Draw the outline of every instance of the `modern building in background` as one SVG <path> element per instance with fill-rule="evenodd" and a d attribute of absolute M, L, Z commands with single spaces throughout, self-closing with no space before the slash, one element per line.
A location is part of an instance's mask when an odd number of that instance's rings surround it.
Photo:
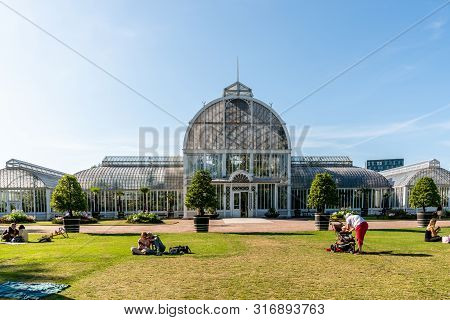
<path fill-rule="evenodd" d="M 107 156 L 100 165 L 74 174 L 87 194 L 89 212 L 99 212 L 105 217 L 117 217 L 119 213 L 127 214 L 146 210 L 169 216 L 189 218 L 196 214 L 184 207 L 184 197 L 194 172 L 199 169 L 206 169 L 211 173 L 218 203 L 216 210 L 221 217 L 262 217 L 271 208 L 275 208 L 284 218 L 314 213 L 307 206 L 307 199 L 312 181 L 317 173 L 328 172 L 333 176 L 338 188 L 339 204 L 330 210 L 345 208 L 375 214 L 388 207 L 408 208 L 405 194 L 409 193 L 409 186 L 420 175 L 429 174 L 436 178 L 442 194 L 444 206 L 448 206 L 450 183 L 450 173 L 435 164 L 406 175 L 412 178 L 403 184 L 402 172 L 393 175 L 388 171 L 378 172 L 354 166 L 350 158 L 343 156 L 292 156 L 291 143 L 284 121 L 269 105 L 255 98 L 250 88 L 238 81 L 224 89 L 222 96 L 205 105 L 190 122 L 186 132 L 183 147 L 183 156 L 161 157 Z M 24 211 L 41 219 L 50 219 L 54 214 L 50 207 L 51 193 L 63 173 L 17 160 L 10 160 L 0 172 L 0 215 L 8 213 L 15 209 Z M 142 187 L 150 188 L 149 192 L 142 193 Z"/>
<path fill-rule="evenodd" d="M 399 167 L 404 166 L 404 159 L 383 159 L 381 160 L 367 160 L 366 163 L 366 168 L 370 170 L 376 171 L 378 172 L 395 168 Z"/>

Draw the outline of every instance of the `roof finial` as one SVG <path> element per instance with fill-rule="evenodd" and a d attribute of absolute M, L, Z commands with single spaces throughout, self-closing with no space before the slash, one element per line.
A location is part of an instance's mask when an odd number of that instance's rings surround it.
<path fill-rule="evenodd" d="M 239 82 L 239 58 L 237 55 L 237 82 Z"/>

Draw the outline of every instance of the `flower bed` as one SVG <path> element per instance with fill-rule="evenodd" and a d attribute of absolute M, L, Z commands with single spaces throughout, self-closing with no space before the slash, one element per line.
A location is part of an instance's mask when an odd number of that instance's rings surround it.
<path fill-rule="evenodd" d="M 80 217 L 80 224 L 93 224 L 98 223 L 98 220 L 87 214 L 75 214 L 74 217 Z M 52 218 L 52 223 L 55 224 L 63 224 L 63 217 L 57 217 L 53 219 Z"/>
<path fill-rule="evenodd" d="M 159 224 L 164 222 L 154 213 L 150 213 L 142 212 L 141 213 L 137 213 L 129 215 L 126 219 L 127 223 L 139 224 Z"/>
<path fill-rule="evenodd" d="M 18 210 L 13 210 L 11 214 L 6 215 L 0 218 L 0 223 L 8 223 L 6 224 L 15 223 L 35 223 L 35 217 L 26 214 L 22 211 Z"/>

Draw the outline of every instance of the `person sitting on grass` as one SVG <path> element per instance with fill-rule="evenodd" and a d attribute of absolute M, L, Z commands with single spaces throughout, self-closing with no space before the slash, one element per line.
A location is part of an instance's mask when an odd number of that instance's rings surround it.
<path fill-rule="evenodd" d="M 151 254 L 161 255 L 165 251 L 165 247 L 164 245 L 158 236 L 154 235 L 150 232 L 142 232 L 141 236 L 138 241 L 138 247 L 132 247 L 131 250 L 133 254 L 138 255 L 153 255 Z"/>
<path fill-rule="evenodd" d="M 346 223 L 345 230 L 349 232 L 355 230 L 357 242 L 358 244 L 358 248 L 355 253 L 358 254 L 362 254 L 363 252 L 363 246 L 365 235 L 369 227 L 367 222 L 359 215 L 354 214 L 350 213 L 345 214 Z"/>
<path fill-rule="evenodd" d="M 20 225 L 18 228 L 18 236 L 14 239 L 18 238 L 17 242 L 28 242 L 28 231 L 26 230 L 24 225 Z"/>
<path fill-rule="evenodd" d="M 151 240 L 153 245 L 156 249 L 156 253 L 157 255 L 161 255 L 165 252 L 166 248 L 164 244 L 162 242 L 158 235 L 153 235 L 152 233 L 148 233 L 148 236 Z"/>
<path fill-rule="evenodd" d="M 438 235 L 439 230 L 440 232 L 440 226 L 436 227 L 437 215 L 437 213 L 434 213 L 426 229 L 425 234 L 425 241 L 428 242 L 439 242 L 443 239 Z"/>
<path fill-rule="evenodd" d="M 140 237 L 138 240 L 138 247 L 133 247 L 131 248 L 132 254 L 137 255 L 141 255 L 154 254 L 155 252 L 152 248 L 152 242 L 147 232 L 142 232 Z"/>
<path fill-rule="evenodd" d="M 16 223 L 12 223 L 9 228 L 5 230 L 2 235 L 2 240 L 7 241 L 5 242 L 10 242 L 19 234 L 19 230 L 16 227 Z"/>

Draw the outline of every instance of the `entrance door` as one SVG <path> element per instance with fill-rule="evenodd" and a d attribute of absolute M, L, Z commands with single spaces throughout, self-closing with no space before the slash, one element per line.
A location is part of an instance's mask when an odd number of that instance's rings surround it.
<path fill-rule="evenodd" d="M 242 218 L 247 218 L 248 216 L 248 202 L 249 198 L 248 196 L 248 192 L 241 192 L 240 195 L 240 214 Z"/>
<path fill-rule="evenodd" d="M 233 216 L 236 217 L 240 217 L 245 218 L 249 216 L 249 193 L 245 191 L 240 191 L 242 192 L 234 192 L 233 195 L 233 212 L 234 212 Z"/>

